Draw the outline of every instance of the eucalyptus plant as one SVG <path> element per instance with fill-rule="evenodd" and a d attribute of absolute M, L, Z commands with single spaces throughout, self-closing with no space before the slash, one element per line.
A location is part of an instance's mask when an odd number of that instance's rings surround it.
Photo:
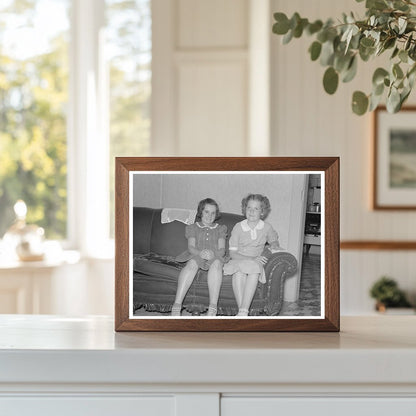
<path fill-rule="evenodd" d="M 354 91 L 352 98 L 352 109 L 355 114 L 362 115 L 369 111 L 373 111 L 379 104 L 382 98 L 386 93 L 386 108 L 391 113 L 398 112 L 408 97 L 414 86 L 416 74 L 416 0 L 366 0 L 365 7 L 365 18 L 359 19 L 353 13 L 345 14 L 336 23 L 332 18 L 325 21 L 317 20 L 312 22 L 296 13 L 289 18 L 283 13 L 279 12 L 274 14 L 273 33 L 283 36 L 283 44 L 287 44 L 294 38 L 300 38 L 303 34 L 312 35 L 314 39 L 309 48 L 310 57 L 313 62 L 318 60 L 322 66 L 326 67 L 323 78 L 323 87 L 328 94 L 334 94 L 338 87 L 339 81 L 348 82 L 354 78 L 357 72 L 357 65 L 359 60 L 366 62 L 375 57 L 384 54 L 390 54 L 388 67 L 381 66 L 375 70 L 372 79 L 372 90 L 368 95 L 361 91 Z M 365 0 L 356 0 L 359 4 Z"/>

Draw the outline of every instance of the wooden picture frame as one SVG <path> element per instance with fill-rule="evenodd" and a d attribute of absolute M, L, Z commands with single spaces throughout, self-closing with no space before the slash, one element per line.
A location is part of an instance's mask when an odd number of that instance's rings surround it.
<path fill-rule="evenodd" d="M 153 157 L 116 157 L 115 244 L 115 331 L 122 331 L 312 331 L 339 331 L 340 300 L 339 271 L 339 157 L 255 157 L 233 158 L 229 157 L 209 158 Z M 153 300 L 132 300 L 148 294 L 144 283 L 153 279 L 154 268 L 165 267 L 166 259 L 172 259 L 164 253 L 149 253 L 155 244 L 163 244 L 177 232 L 175 227 L 186 227 L 178 221 L 161 225 L 161 209 L 164 201 L 176 201 L 175 206 L 189 198 L 190 203 L 186 207 L 198 202 L 201 189 L 212 189 L 228 196 L 221 198 L 220 207 L 238 199 L 219 221 L 234 217 L 241 212 L 241 198 L 250 193 L 264 193 L 263 189 L 272 190 L 272 197 L 279 201 L 287 201 L 272 207 L 280 228 L 285 230 L 282 240 L 290 248 L 292 239 L 300 242 L 293 251 L 304 257 L 303 242 L 306 211 L 306 188 L 298 192 L 298 188 L 308 180 L 310 173 L 322 177 L 322 247 L 320 257 L 320 316 L 278 316 L 274 307 L 280 302 L 281 307 L 284 291 L 296 286 L 288 276 L 293 273 L 290 252 L 272 254 L 264 268 L 266 273 L 273 273 L 273 283 L 259 284 L 249 313 L 261 315 L 240 317 L 236 315 L 207 317 L 202 307 L 200 316 L 169 316 L 170 307 L 158 308 L 157 316 L 152 313 Z M 163 297 L 169 286 L 159 279 L 156 296 Z M 150 316 L 136 316 L 144 302 Z M 221 302 L 233 302 L 220 292 L 219 310 Z M 266 305 L 263 310 L 253 306 L 255 301 L 260 305 Z M 166 279 L 172 279 L 171 272 L 162 271 L 167 275 Z M 152 198 L 157 200 L 154 207 L 150 207 Z M 152 273 L 141 269 L 152 266 Z M 176 241 L 185 237 L 174 235 Z M 279 283 L 275 273 L 281 273 Z M 283 261 L 286 269 L 279 269 Z M 295 226 L 285 226 L 288 221 Z M 151 257 L 160 255 L 162 260 Z M 303 274 L 295 267 L 295 273 Z"/>
<path fill-rule="evenodd" d="M 393 114 L 388 113 L 385 107 L 378 107 L 373 114 L 373 210 L 416 210 L 416 128 L 414 122 L 416 115 L 416 107 L 403 107 L 399 113 Z"/>

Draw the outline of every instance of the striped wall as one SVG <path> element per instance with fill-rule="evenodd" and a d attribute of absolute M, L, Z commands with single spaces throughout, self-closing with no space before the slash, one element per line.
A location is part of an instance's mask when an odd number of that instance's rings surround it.
<path fill-rule="evenodd" d="M 350 106 L 352 92 L 357 89 L 370 92 L 372 72 L 382 62 L 359 63 L 359 76 L 348 84 L 341 84 L 335 96 L 328 96 L 322 89 L 323 67 L 310 61 L 307 50 L 312 40 L 307 37 L 295 39 L 288 45 L 282 45 L 279 37 L 271 34 L 272 12 L 281 11 L 291 14 L 295 11 L 311 19 L 341 16 L 342 12 L 355 11 L 363 17 L 363 4 L 350 0 L 153 0 L 153 104 L 152 151 L 154 155 L 209 156 L 277 155 L 282 156 L 341 156 L 341 240 L 416 240 L 416 212 L 373 212 L 370 206 L 372 190 L 372 115 L 353 116 Z M 343 314 L 372 313 L 372 301 L 368 295 L 368 289 L 376 279 L 385 274 L 391 275 L 416 299 L 416 251 L 341 251 L 341 310 Z M 263 30 L 269 26 L 269 37 Z M 409 103 L 416 103 L 415 94 Z"/>
<path fill-rule="evenodd" d="M 372 211 L 370 205 L 372 190 L 372 115 L 359 117 L 352 114 L 350 107 L 352 93 L 356 88 L 370 93 L 372 71 L 382 63 L 382 58 L 369 63 L 359 63 L 359 76 L 348 84 L 341 84 L 335 96 L 326 95 L 322 87 L 323 67 L 310 61 L 307 50 L 312 40 L 308 37 L 293 40 L 289 45 L 282 45 L 280 37 L 272 35 L 271 50 L 272 103 L 271 108 L 272 154 L 282 156 L 341 156 L 341 240 L 416 240 L 416 211 L 404 212 Z M 397 279 L 416 301 L 416 251 L 346 251 L 341 251 L 341 313 L 346 314 L 372 313 L 373 303 L 367 294 L 371 284 L 382 275 L 387 274 Z M 352 0 L 272 0 L 272 11 L 282 11 L 290 15 L 295 11 L 310 19 L 342 16 L 342 12 L 357 11 L 359 16 L 363 16 L 363 6 Z M 416 100 L 414 93 L 408 102 L 414 104 Z"/>

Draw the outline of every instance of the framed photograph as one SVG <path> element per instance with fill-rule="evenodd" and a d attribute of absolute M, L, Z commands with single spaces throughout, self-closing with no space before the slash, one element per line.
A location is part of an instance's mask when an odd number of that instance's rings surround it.
<path fill-rule="evenodd" d="M 403 108 L 399 113 L 393 114 L 388 113 L 385 107 L 380 107 L 374 111 L 374 157 L 373 194 L 373 208 L 377 210 L 405 210 L 416 209 L 416 107 Z"/>
<path fill-rule="evenodd" d="M 115 287 L 115 331 L 339 331 L 339 157 L 310 158 L 155 158 L 136 158 L 116 158 Z"/>

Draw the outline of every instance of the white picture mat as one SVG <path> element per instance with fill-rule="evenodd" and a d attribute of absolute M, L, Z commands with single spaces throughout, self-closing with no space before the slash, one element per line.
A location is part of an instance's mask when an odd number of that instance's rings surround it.
<path fill-rule="evenodd" d="M 321 255 L 321 266 L 320 270 L 321 284 L 320 302 L 321 306 L 321 316 L 251 316 L 248 318 L 233 316 L 217 316 L 213 319 L 305 319 L 325 319 L 325 223 L 325 171 L 284 171 L 280 172 L 260 171 L 165 171 L 130 171 L 129 174 L 129 319 L 195 319 L 200 317 L 188 316 L 173 317 L 169 316 L 137 316 L 133 315 L 133 218 L 134 194 L 133 179 L 134 175 L 146 175 L 154 174 L 171 175 L 175 174 L 204 175 L 240 175 L 244 174 L 257 175 L 300 175 L 317 174 L 321 175 Z"/>

